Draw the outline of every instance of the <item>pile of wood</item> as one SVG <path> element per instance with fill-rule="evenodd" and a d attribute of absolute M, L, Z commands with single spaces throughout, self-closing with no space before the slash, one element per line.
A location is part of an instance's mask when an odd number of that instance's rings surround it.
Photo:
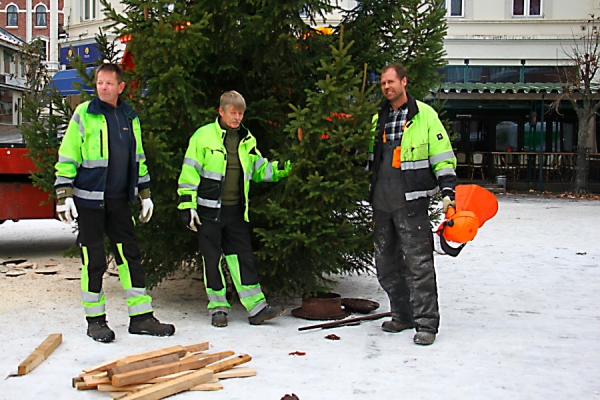
<path fill-rule="evenodd" d="M 108 392 L 113 399 L 140 400 L 161 399 L 188 390 L 199 391 L 222 390 L 221 379 L 253 376 L 257 374 L 255 370 L 245 367 L 236 367 L 250 361 L 251 357 L 246 354 L 235 355 L 234 351 L 227 351 L 215 353 L 204 353 L 209 347 L 208 341 L 185 346 L 180 345 L 139 354 L 126 356 L 84 369 L 83 373 L 72 379 L 73 387 L 79 390 L 97 390 L 103 392 Z"/>
<path fill-rule="evenodd" d="M 0 273 L 5 274 L 6 277 L 16 277 L 27 274 L 26 270 L 29 270 L 36 274 L 45 275 L 50 275 L 57 274 L 59 270 L 56 263 L 52 263 L 44 264 L 44 266 L 39 268 L 37 263 L 28 262 L 26 259 L 10 259 L 0 261 Z"/>

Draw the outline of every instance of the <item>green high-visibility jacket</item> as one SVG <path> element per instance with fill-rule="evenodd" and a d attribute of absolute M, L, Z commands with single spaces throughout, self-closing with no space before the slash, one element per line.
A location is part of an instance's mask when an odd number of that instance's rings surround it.
<path fill-rule="evenodd" d="M 190 139 L 188 148 L 185 155 L 178 183 L 178 209 L 182 210 L 192 208 L 197 209 L 199 216 L 214 221 L 220 221 L 220 215 L 222 196 L 227 164 L 227 151 L 224 143 L 226 131 L 221 128 L 217 119 L 214 123 L 207 124 L 199 128 Z M 242 125 L 239 130 L 240 140 L 238 147 L 238 154 L 242 170 L 240 195 L 245 209 L 244 218 L 248 222 L 248 212 L 250 181 L 259 182 L 276 182 L 282 178 L 287 177 L 289 173 L 288 169 L 280 168 L 277 161 L 270 162 L 262 156 L 257 147 L 256 138 Z"/>
<path fill-rule="evenodd" d="M 437 114 L 433 108 L 409 95 L 408 100 L 408 111 L 406 125 L 402 136 L 400 158 L 406 192 L 405 196 L 409 207 L 409 214 L 414 210 L 411 204 L 420 199 L 427 199 L 441 189 L 442 195 L 454 198 L 454 191 L 456 184 L 456 159 L 447 133 Z M 377 179 L 377 173 L 380 167 L 381 159 L 381 147 L 383 143 L 383 136 L 389 109 L 389 101 L 382 102 L 379 114 L 374 117 L 375 144 L 370 168 L 372 172 L 370 194 L 371 202 Z"/>
<path fill-rule="evenodd" d="M 90 101 L 84 102 L 76 108 L 63 138 L 59 151 L 59 159 L 55 166 L 56 172 L 55 189 L 70 188 L 78 206 L 89 208 L 102 208 L 104 201 L 104 191 L 109 158 L 108 128 L 105 116 L 100 107 L 100 101 L 97 97 Z M 139 192 L 146 190 L 149 194 L 150 179 L 143 149 L 140 121 L 135 111 L 126 102 L 123 106 L 123 111 L 130 122 L 133 133 L 134 144 L 131 146 L 128 197 L 130 202 L 134 203 Z"/>

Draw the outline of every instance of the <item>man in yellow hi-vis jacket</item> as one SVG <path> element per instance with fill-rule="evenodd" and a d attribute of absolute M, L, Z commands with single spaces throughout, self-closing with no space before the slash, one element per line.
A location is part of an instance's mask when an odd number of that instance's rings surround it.
<path fill-rule="evenodd" d="M 429 106 L 415 99 L 406 92 L 408 80 L 405 69 L 399 65 L 389 65 L 384 68 L 381 75 L 381 88 L 385 99 L 374 122 L 376 136 L 371 165 L 372 176 L 370 198 L 373 207 L 375 256 L 378 280 L 390 299 L 392 319 L 383 323 L 383 331 L 396 332 L 413 328 L 417 330 L 413 340 L 418 345 L 429 345 L 434 342 L 439 326 L 439 313 L 436 280 L 433 258 L 433 241 L 428 212 L 430 197 L 441 189 L 444 213 L 454 202 L 454 190 L 456 183 L 456 161 L 449 138 L 435 111 Z"/>
<path fill-rule="evenodd" d="M 241 124 L 246 106 L 244 98 L 237 91 L 230 91 L 223 94 L 220 99 L 219 116 L 216 121 L 199 128 L 191 138 L 186 152 L 178 184 L 179 208 L 184 225 L 197 233 L 204 266 L 204 280 L 209 301 L 208 308 L 212 316 L 212 326 L 227 327 L 227 315 L 231 306 L 226 298 L 226 282 L 221 266 L 221 257 L 223 253 L 241 302 L 248 312 L 250 324 L 256 325 L 280 315 L 285 311 L 283 307 L 276 307 L 268 305 L 258 280 L 248 226 L 248 213 L 250 181 L 261 182 L 275 182 L 289 175 L 292 166 L 287 161 L 282 169 L 277 161 L 270 162 L 261 156 L 254 136 Z"/>
<path fill-rule="evenodd" d="M 103 64 L 96 71 L 97 97 L 78 106 L 69 124 L 59 150 L 59 157 L 56 167 L 57 212 L 60 219 L 69 223 L 77 219 L 79 232 L 77 240 L 80 247 L 83 264 L 81 275 L 82 302 L 88 324 L 87 335 L 100 342 L 112 342 L 116 336 L 107 324 L 105 310 L 105 298 L 102 288 L 102 277 L 107 268 L 104 247 L 104 234 L 108 235 L 115 258 L 122 286 L 125 291 L 130 318 L 129 333 L 159 336 L 171 336 L 175 330 L 173 325 L 160 323 L 153 315 L 152 300 L 145 290 L 145 278 L 141 263 L 141 255 L 134 236 L 134 223 L 129 205 L 139 196 L 143 205 L 139 220 L 144 223 L 150 220 L 153 210 L 153 204 L 150 198 L 150 180 L 143 150 L 140 123 L 136 112 L 125 102 L 119 98 L 125 86 L 123 71 L 116 64 Z"/>

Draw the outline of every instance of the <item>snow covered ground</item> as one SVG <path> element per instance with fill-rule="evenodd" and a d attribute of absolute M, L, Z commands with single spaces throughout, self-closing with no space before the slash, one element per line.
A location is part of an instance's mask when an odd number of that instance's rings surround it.
<path fill-rule="evenodd" d="M 0 399 L 108 399 L 108 394 L 72 389 L 70 380 L 84 368 L 121 356 L 175 345 L 209 341 L 213 352 L 229 350 L 252 355 L 253 359 L 247 366 L 257 369 L 258 376 L 223 381 L 224 390 L 212 392 L 188 392 L 177 395 L 177 399 L 279 399 L 287 393 L 294 393 L 302 400 L 325 399 L 600 399 L 600 248 L 597 232 L 600 225 L 600 202 L 517 195 L 502 195 L 498 215 L 486 223 L 473 242 L 469 243 L 458 258 L 436 256 L 441 315 L 440 333 L 434 345 L 425 348 L 413 344 L 411 330 L 394 335 L 380 330 L 382 320 L 362 322 L 359 326 L 298 332 L 297 328 L 319 322 L 296 319 L 290 309 L 300 306 L 300 299 L 286 301 L 286 314 L 261 326 L 250 326 L 240 303 L 234 305 L 228 328 L 213 328 L 205 308 L 206 301 L 201 282 L 189 276 L 168 280 L 152 291 L 157 318 L 177 325 L 174 337 L 160 338 L 128 335 L 125 299 L 116 277 L 105 277 L 108 319 L 118 338 L 111 344 L 96 343 L 85 335 L 85 320 L 79 302 L 79 281 L 65 279 L 78 275 L 79 260 L 62 258 L 60 253 L 75 240 L 68 226 L 56 221 L 40 220 L 0 224 L 0 261 L 22 257 L 42 265 L 57 263 L 60 273 L 43 277 L 32 272 L 12 279 L 0 273 Z M 340 276 L 335 291 L 345 297 L 370 298 L 383 304 L 377 312 L 388 311 L 387 300 L 374 275 L 366 276 Z M 4 379 L 51 333 L 63 333 L 63 342 L 52 355 L 28 375 Z M 335 342 L 324 338 L 332 332 L 341 338 Z M 304 356 L 289 354 L 304 351 Z"/>

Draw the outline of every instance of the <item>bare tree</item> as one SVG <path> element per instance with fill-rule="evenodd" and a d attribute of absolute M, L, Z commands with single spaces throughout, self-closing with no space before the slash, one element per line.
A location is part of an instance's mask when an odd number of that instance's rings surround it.
<path fill-rule="evenodd" d="M 580 194 L 587 193 L 587 157 L 591 148 L 587 146 L 588 140 L 595 132 L 595 116 L 600 108 L 600 96 L 598 92 L 599 86 L 596 75 L 600 67 L 600 35 L 598 31 L 600 24 L 600 18 L 590 14 L 590 19 L 587 21 L 582 35 L 573 35 L 573 46 L 565 52 L 572 68 L 565 69 L 565 73 L 561 78 L 563 92 L 552 102 L 552 108 L 558 111 L 563 100 L 568 100 L 572 105 L 578 117 L 578 128 L 574 175 L 572 182 L 572 192 Z"/>

